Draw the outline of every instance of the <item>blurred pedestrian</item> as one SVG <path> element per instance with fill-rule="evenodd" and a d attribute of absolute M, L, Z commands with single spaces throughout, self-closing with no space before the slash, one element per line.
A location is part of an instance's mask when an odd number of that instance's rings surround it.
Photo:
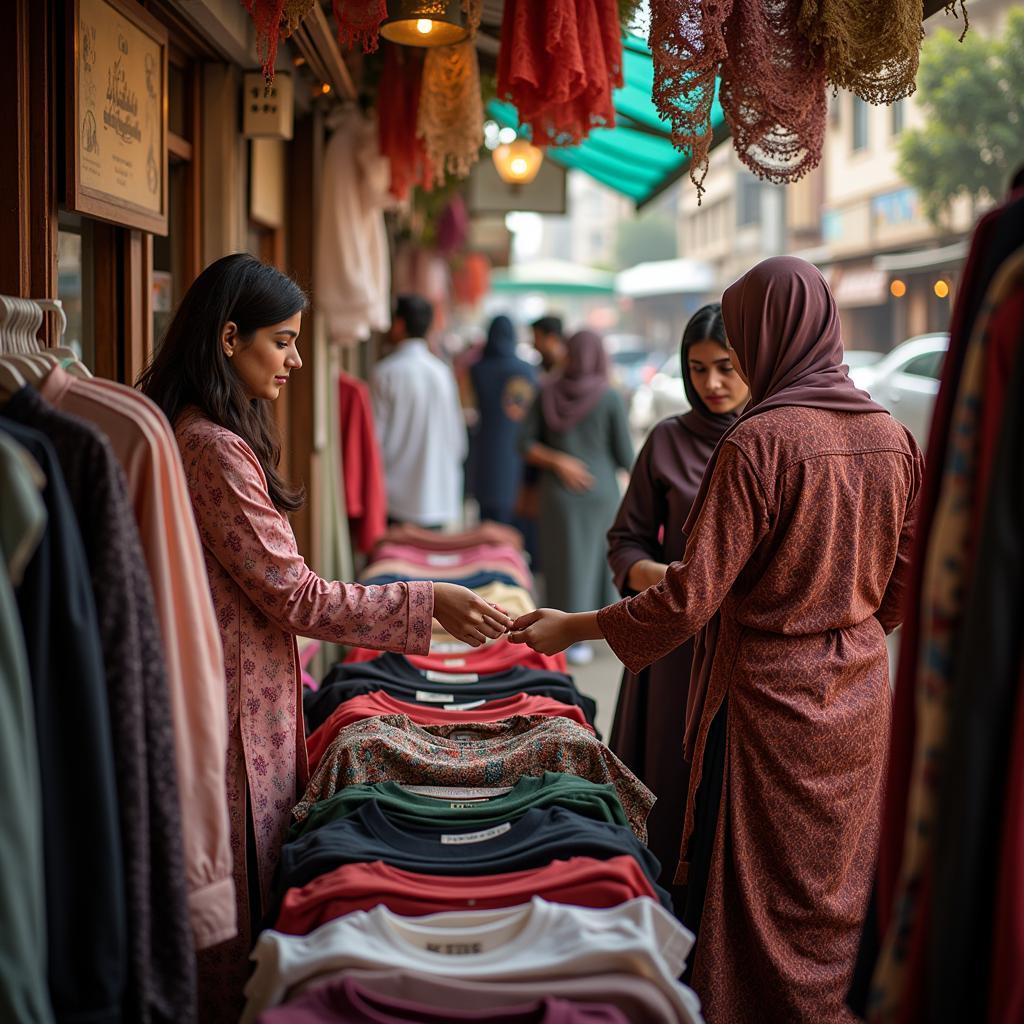
<path fill-rule="evenodd" d="M 682 379 L 691 411 L 666 418 L 654 426 L 638 456 L 615 522 L 608 534 L 608 558 L 616 586 L 624 598 L 662 581 L 669 563 L 681 560 L 685 551 L 683 529 L 714 448 L 749 399 L 749 390 L 734 369 L 728 347 L 720 304 L 714 302 L 699 309 L 686 325 L 681 344 Z M 689 640 L 638 674 L 624 670 L 610 741 L 611 746 L 659 799 L 648 820 L 649 845 L 662 865 L 662 886 L 671 886 L 680 852 L 683 822 L 678 809 L 685 803 L 690 770 L 682 757 L 693 642 Z"/>
<path fill-rule="evenodd" d="M 390 521 L 437 528 L 462 522 L 463 465 L 467 452 L 466 430 L 453 373 L 445 362 L 430 352 L 426 339 L 433 317 L 433 306 L 421 296 L 409 294 L 398 296 L 390 336 L 398 348 L 375 366 L 371 379 L 374 413 L 387 480 L 388 514 Z"/>
<path fill-rule="evenodd" d="M 548 374 L 555 372 L 561 368 L 566 359 L 567 353 L 566 344 L 563 331 L 563 322 L 558 316 L 550 315 L 545 315 L 532 324 L 532 328 L 535 348 L 540 355 L 543 369 Z"/>
<path fill-rule="evenodd" d="M 516 338 L 514 325 L 508 317 L 501 315 L 492 320 L 481 358 L 469 370 L 476 401 L 477 419 L 473 450 L 475 496 L 480 506 L 480 518 L 515 525 L 517 501 L 523 475 L 523 462 L 518 443 L 520 429 L 537 393 L 536 369 L 516 355 Z"/>
<path fill-rule="evenodd" d="M 569 338 L 563 372 L 548 379 L 525 421 L 520 445 L 527 462 L 540 470 L 539 535 L 548 603 L 572 612 L 602 606 L 614 599 L 614 587 L 605 556 L 605 535 L 614 519 L 620 496 L 616 470 L 630 468 L 634 455 L 623 400 L 609 384 L 609 361 L 601 338 L 591 331 L 582 331 Z M 586 664 L 594 655 L 588 643 L 573 646 L 567 655 L 573 664 Z"/>

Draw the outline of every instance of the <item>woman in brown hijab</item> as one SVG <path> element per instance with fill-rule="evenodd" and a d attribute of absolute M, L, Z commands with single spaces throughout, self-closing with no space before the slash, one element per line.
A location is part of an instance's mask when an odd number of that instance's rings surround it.
<path fill-rule="evenodd" d="M 876 845 L 890 711 L 886 634 L 899 624 L 923 462 L 910 433 L 852 385 L 844 369 L 837 309 L 825 281 L 813 266 L 790 256 L 760 263 L 726 291 L 722 308 L 736 368 L 750 385 L 751 403 L 718 445 L 689 518 L 685 554 L 656 586 L 597 612 L 570 615 L 547 608 L 518 619 L 513 638 L 548 654 L 587 637 L 604 636 L 631 671 L 639 671 L 701 630 L 692 682 L 700 684 L 692 710 L 693 756 L 684 827 L 684 853 L 677 880 L 683 884 L 705 848 L 706 885 L 691 980 L 714 1024 L 853 1022 L 844 1004 L 865 909 Z"/>
<path fill-rule="evenodd" d="M 686 325 L 681 344 L 682 380 L 691 411 L 666 418 L 653 428 L 638 456 L 614 524 L 608 534 L 608 559 L 616 586 L 623 596 L 642 591 L 663 579 L 668 564 L 683 558 L 683 529 L 714 448 L 747 401 L 750 393 L 732 366 L 720 305 L 714 302 L 699 309 Z M 648 820 L 649 846 L 662 865 L 661 885 L 671 887 L 679 855 L 683 821 L 680 810 L 686 799 L 689 771 L 682 754 L 693 646 L 689 640 L 638 674 L 624 671 L 609 745 L 659 798 Z"/>

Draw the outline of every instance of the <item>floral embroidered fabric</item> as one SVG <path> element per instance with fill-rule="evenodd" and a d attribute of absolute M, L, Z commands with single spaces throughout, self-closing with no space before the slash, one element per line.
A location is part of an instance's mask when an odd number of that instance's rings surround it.
<path fill-rule="evenodd" d="M 492 787 L 514 784 L 520 777 L 550 771 L 567 772 L 597 783 L 613 783 L 635 835 L 646 843 L 646 820 L 656 798 L 596 736 L 569 719 L 519 715 L 496 723 L 452 724 L 418 727 L 406 715 L 387 715 L 359 721 L 341 730 L 322 757 L 302 799 L 292 812 L 298 822 L 309 814 L 314 803 L 331 797 L 339 788 L 357 783 L 371 784 L 388 781 L 409 785 Z"/>
<path fill-rule="evenodd" d="M 458 45 L 428 49 L 424 62 L 417 123 L 417 136 L 421 139 L 436 182 L 442 184 L 447 172 L 461 178 L 468 176 L 473 164 L 477 162 L 483 139 L 483 110 L 477 53 L 473 40 L 469 39 Z"/>

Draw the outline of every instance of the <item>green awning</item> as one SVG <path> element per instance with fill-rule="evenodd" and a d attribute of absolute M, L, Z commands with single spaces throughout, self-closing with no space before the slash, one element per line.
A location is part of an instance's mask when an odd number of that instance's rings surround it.
<path fill-rule="evenodd" d="M 496 270 L 491 274 L 490 291 L 500 293 L 537 293 L 567 295 L 613 295 L 615 291 L 615 274 L 559 260 L 550 259 L 518 264 Z"/>
<path fill-rule="evenodd" d="M 686 173 L 690 164 L 690 153 L 676 149 L 671 142 L 668 123 L 660 118 L 652 101 L 653 65 L 651 54 L 645 42 L 638 37 L 630 35 L 623 41 L 624 85 L 614 93 L 616 127 L 594 129 L 582 143 L 576 146 L 546 148 L 547 156 L 561 166 L 581 171 L 630 199 L 641 207 Z M 517 112 L 511 104 L 494 100 L 488 104 L 488 114 L 501 126 L 519 129 Z M 727 136 L 727 127 L 718 98 L 716 93 L 711 119 L 716 143 Z"/>

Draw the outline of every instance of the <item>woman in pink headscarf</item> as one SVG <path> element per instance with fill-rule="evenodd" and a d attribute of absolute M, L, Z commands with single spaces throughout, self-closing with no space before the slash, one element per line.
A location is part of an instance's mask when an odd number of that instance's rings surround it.
<path fill-rule="evenodd" d="M 610 602 L 616 594 L 604 553 L 605 535 L 615 517 L 620 495 L 615 472 L 632 466 L 633 454 L 624 403 L 608 382 L 609 361 L 601 338 L 592 331 L 580 331 L 568 340 L 566 362 L 561 373 L 548 379 L 523 424 L 521 447 L 526 462 L 539 468 L 539 542 L 548 600 L 559 607 L 578 612 Z M 579 664 L 593 656 L 588 645 L 581 643 L 569 651 L 569 661 Z"/>
<path fill-rule="evenodd" d="M 512 637 L 548 654 L 587 637 L 603 636 L 634 673 L 697 633 L 688 740 L 692 763 L 678 882 L 688 885 L 684 919 L 698 934 L 690 970 L 708 1020 L 721 1024 L 853 1021 L 843 1002 L 854 964 L 876 847 L 890 708 L 885 634 L 898 626 L 923 462 L 910 433 L 853 386 L 846 374 L 836 305 L 820 272 L 802 260 L 784 256 L 760 263 L 725 292 L 722 308 L 735 368 L 750 385 L 751 403 L 718 445 L 685 528 L 686 551 L 656 587 L 597 612 L 571 615 L 547 609 L 519 618 Z"/>

